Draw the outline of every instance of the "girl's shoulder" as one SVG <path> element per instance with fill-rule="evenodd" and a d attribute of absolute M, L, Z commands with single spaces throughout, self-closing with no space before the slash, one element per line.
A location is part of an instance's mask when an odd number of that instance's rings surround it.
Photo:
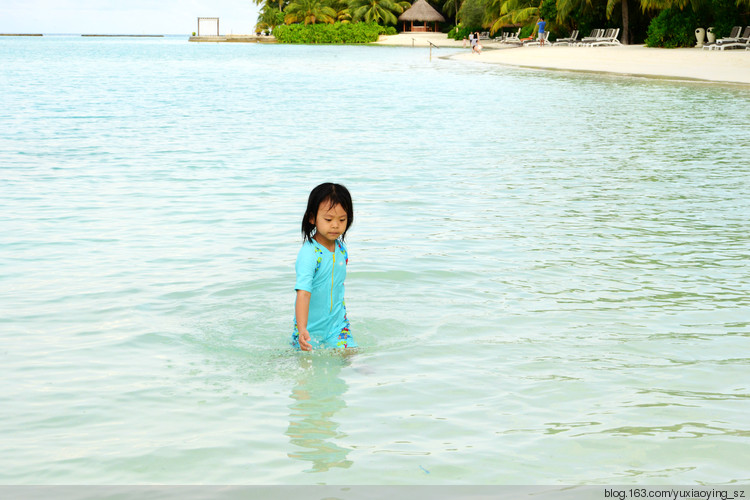
<path fill-rule="evenodd" d="M 313 255 L 317 254 L 322 253 L 322 250 L 318 244 L 314 242 L 304 241 L 298 253 L 298 256 L 309 255 Z"/>
<path fill-rule="evenodd" d="M 312 269 L 313 274 L 318 271 L 323 261 L 323 251 L 319 246 L 306 240 L 301 247 L 297 256 L 295 267 L 298 273 L 302 272 L 309 273 Z"/>

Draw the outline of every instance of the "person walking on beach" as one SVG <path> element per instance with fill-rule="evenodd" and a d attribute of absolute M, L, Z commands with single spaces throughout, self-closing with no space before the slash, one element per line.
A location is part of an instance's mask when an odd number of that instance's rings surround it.
<path fill-rule="evenodd" d="M 324 183 L 314 188 L 310 194 L 302 222 L 303 245 L 298 254 L 295 266 L 296 284 L 295 320 L 291 343 L 293 347 L 307 351 L 320 348 L 348 348 L 359 347 L 350 333 L 350 324 L 347 318 L 344 297 L 344 283 L 349 256 L 343 239 L 353 220 L 353 206 L 350 193 L 342 184 Z"/>
<path fill-rule="evenodd" d="M 479 42 L 479 32 L 475 32 L 470 35 L 472 38 L 471 37 L 472 43 L 472 52 L 476 53 L 481 54 L 482 45 Z"/>
<path fill-rule="evenodd" d="M 545 42 L 545 31 L 546 23 L 543 17 L 540 17 L 539 21 L 536 23 L 538 27 L 538 39 L 540 43 L 540 46 L 544 46 Z"/>
<path fill-rule="evenodd" d="M 470 32 L 469 37 L 469 42 L 473 53 L 475 50 L 475 48 L 477 41 L 475 37 L 473 32 Z"/>

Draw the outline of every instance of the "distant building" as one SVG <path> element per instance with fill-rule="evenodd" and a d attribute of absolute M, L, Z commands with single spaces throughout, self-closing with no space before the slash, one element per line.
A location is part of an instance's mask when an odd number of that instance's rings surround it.
<path fill-rule="evenodd" d="M 445 22 L 445 18 L 425 0 L 417 0 L 410 8 L 401 14 L 397 19 L 403 23 L 403 31 L 424 32 L 438 31 L 438 23 Z M 429 23 L 435 23 L 432 28 Z M 417 21 L 417 25 L 413 24 Z"/>

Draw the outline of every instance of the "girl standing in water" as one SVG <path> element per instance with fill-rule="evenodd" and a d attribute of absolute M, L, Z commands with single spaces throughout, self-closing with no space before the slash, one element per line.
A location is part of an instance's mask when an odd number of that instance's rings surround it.
<path fill-rule="evenodd" d="M 324 183 L 314 188 L 309 196 L 307 207 L 302 222 L 303 245 L 298 254 L 295 266 L 296 274 L 296 285 L 295 322 L 292 344 L 296 348 L 307 351 L 322 348 L 345 348 L 358 347 L 350 333 L 350 325 L 346 315 L 344 296 L 344 283 L 348 261 L 348 255 L 344 242 L 345 235 L 353 221 L 353 206 L 350 193 L 342 184 Z"/>

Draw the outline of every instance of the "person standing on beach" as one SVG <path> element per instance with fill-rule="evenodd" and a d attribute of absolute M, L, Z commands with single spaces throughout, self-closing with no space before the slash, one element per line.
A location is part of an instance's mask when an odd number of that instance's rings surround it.
<path fill-rule="evenodd" d="M 353 220 L 353 206 L 350 193 L 342 184 L 323 183 L 313 189 L 309 195 L 307 207 L 302 220 L 302 232 L 304 240 L 295 264 L 296 278 L 295 288 L 296 293 L 294 329 L 291 342 L 293 347 L 307 351 L 320 348 L 353 348 L 359 346 L 350 334 L 350 324 L 347 318 L 344 297 L 344 283 L 349 256 L 343 239 Z"/>
<path fill-rule="evenodd" d="M 477 42 L 476 37 L 475 39 L 474 34 L 472 31 L 469 35 L 469 42 L 473 53 L 475 50 L 475 46 Z"/>
<path fill-rule="evenodd" d="M 539 21 L 537 22 L 538 30 L 538 39 L 540 43 L 540 46 L 544 46 L 545 40 L 544 38 L 546 23 L 543 17 L 540 17 Z"/>
<path fill-rule="evenodd" d="M 481 53 L 481 46 L 479 43 L 479 32 L 475 32 L 471 34 L 472 46 L 472 52 L 479 53 Z"/>

